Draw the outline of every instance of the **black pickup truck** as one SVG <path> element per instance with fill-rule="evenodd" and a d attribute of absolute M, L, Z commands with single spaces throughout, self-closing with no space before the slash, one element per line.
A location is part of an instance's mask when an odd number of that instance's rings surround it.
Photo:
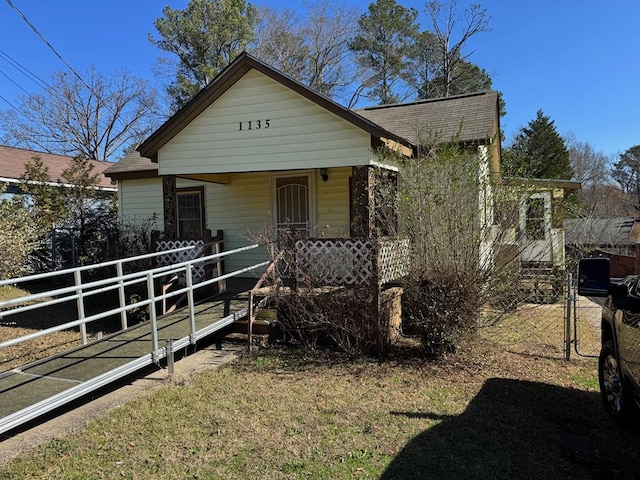
<path fill-rule="evenodd" d="M 590 297 L 605 297 L 602 310 L 601 331 L 602 341 L 598 367 L 600 390 L 605 408 L 609 415 L 623 423 L 640 423 L 640 275 L 630 276 L 623 279 L 611 279 L 609 273 L 609 260 L 604 258 L 593 258 L 580 260 L 578 275 L 578 294 Z"/>

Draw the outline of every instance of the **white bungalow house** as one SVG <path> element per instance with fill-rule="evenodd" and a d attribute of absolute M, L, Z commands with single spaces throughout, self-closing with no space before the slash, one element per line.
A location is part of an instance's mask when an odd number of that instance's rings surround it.
<path fill-rule="evenodd" d="M 438 132 L 442 139 L 456 138 L 477 151 L 484 164 L 484 175 L 499 175 L 500 163 L 498 94 L 492 91 L 433 100 L 352 111 L 319 94 L 245 53 L 241 55 L 184 107 L 170 118 L 132 153 L 107 170 L 106 175 L 118 181 L 121 218 L 128 219 L 156 216 L 166 239 L 201 235 L 207 230 L 224 233 L 225 251 L 248 244 L 252 235 L 268 226 L 295 230 L 303 237 L 333 239 L 369 238 L 380 233 L 375 222 L 375 196 L 371 188 L 376 172 L 387 171 L 392 178 L 398 170 L 394 165 L 381 165 L 376 154 L 378 148 L 384 146 L 406 156 L 415 155 L 421 131 Z M 229 259 L 224 268 L 230 271 L 264 260 L 264 253 L 254 251 Z M 484 222 L 492 222 L 490 203 L 487 199 L 484 211 Z"/>

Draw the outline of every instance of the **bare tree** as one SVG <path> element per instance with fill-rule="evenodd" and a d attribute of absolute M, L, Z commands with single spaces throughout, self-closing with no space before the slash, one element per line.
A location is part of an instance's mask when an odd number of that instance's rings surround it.
<path fill-rule="evenodd" d="M 462 54 L 462 49 L 468 40 L 479 33 L 490 32 L 489 21 L 491 17 L 487 17 L 486 12 L 479 4 L 470 4 L 461 17 L 457 15 L 457 0 L 448 0 L 444 2 L 438 1 L 430 1 L 426 3 L 426 14 L 431 21 L 436 43 L 435 47 L 438 52 L 436 61 L 441 72 L 443 91 L 443 96 L 451 95 L 451 88 L 459 76 L 464 73 L 460 67 L 466 63 L 471 54 Z M 454 33 L 460 25 L 460 38 L 454 42 Z"/>
<path fill-rule="evenodd" d="M 264 5 L 259 11 L 255 34 L 255 44 L 251 52 L 256 57 L 285 74 L 300 81 L 304 78 L 305 74 L 308 51 L 304 37 L 300 34 L 299 20 L 294 11 L 287 8 L 278 10 Z"/>
<path fill-rule="evenodd" d="M 337 6 L 327 0 L 323 0 L 309 6 L 309 15 L 308 20 L 302 30 L 309 43 L 309 76 L 306 82 L 308 86 L 322 94 L 332 97 L 340 94 L 344 88 L 353 83 L 359 72 L 352 52 L 349 47 L 349 41 L 355 34 L 355 24 L 348 19 L 356 18 L 357 12 L 351 7 Z"/>
<path fill-rule="evenodd" d="M 581 189 L 577 193 L 577 197 L 581 211 L 577 213 L 591 217 L 600 218 L 627 216 L 634 214 L 631 199 L 621 190 L 616 189 L 611 173 L 611 167 L 613 160 L 601 151 L 597 151 L 589 142 L 580 141 L 572 134 L 567 134 L 565 140 L 573 173 L 573 179 L 581 183 Z"/>
<path fill-rule="evenodd" d="M 266 7 L 262 7 L 256 31 L 256 41 L 252 54 L 314 90 L 326 96 L 342 100 L 346 98 L 347 87 L 351 86 L 360 73 L 348 43 L 355 33 L 354 24 L 349 20 L 357 16 L 356 10 L 350 7 L 335 5 L 326 0 L 320 2 L 306 5 L 306 14 L 303 19 L 290 9 L 278 10 Z"/>
<path fill-rule="evenodd" d="M 5 133 L 1 141 L 6 144 L 52 153 L 98 160 L 114 160 L 123 149 L 144 139 L 156 127 L 157 94 L 146 81 L 135 77 L 124 70 L 107 79 L 93 67 L 81 78 L 62 72 L 55 73 L 43 93 L 20 97 L 19 112 L 11 110 L 0 112 L 0 127 Z"/>

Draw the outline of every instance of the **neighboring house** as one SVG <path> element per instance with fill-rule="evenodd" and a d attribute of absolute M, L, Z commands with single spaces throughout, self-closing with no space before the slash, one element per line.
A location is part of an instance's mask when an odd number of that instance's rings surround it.
<path fill-rule="evenodd" d="M 589 255 L 595 252 L 604 252 L 621 255 L 635 256 L 636 244 L 630 237 L 636 221 L 632 218 L 578 218 L 565 220 L 564 224 L 566 233 L 565 240 L 567 250 L 579 252 L 580 256 Z"/>
<path fill-rule="evenodd" d="M 72 157 L 47 153 L 7 146 L 0 146 L 0 183 L 6 186 L 5 194 L 15 194 L 20 193 L 20 184 L 25 182 L 22 179 L 26 172 L 25 165 L 30 162 L 36 157 L 40 158 L 47 169 L 50 180 L 49 184 L 53 187 L 65 187 L 60 181 L 63 171 L 71 166 Z M 104 175 L 104 171 L 114 163 L 89 160 L 94 167 L 93 172 L 99 174 L 99 181 L 97 188 L 106 193 L 115 194 L 118 188 L 111 179 Z"/>
<path fill-rule="evenodd" d="M 640 264 L 640 250 L 638 244 L 640 237 L 640 224 L 634 218 L 579 218 L 565 220 L 566 242 L 567 255 L 576 261 L 580 258 L 602 256 L 610 259 L 610 271 L 612 277 L 622 277 L 638 273 Z"/>
<path fill-rule="evenodd" d="M 274 230 L 293 230 L 306 237 L 343 239 L 376 237 L 382 230 L 375 220 L 376 199 L 372 185 L 381 171 L 394 178 L 398 167 L 380 163 L 375 151 L 383 145 L 407 157 L 416 155 L 420 131 L 436 132 L 443 141 L 455 138 L 476 150 L 483 165 L 483 174 L 499 176 L 500 157 L 498 96 L 495 91 L 357 111 L 350 110 L 315 92 L 247 54 L 242 54 L 215 79 L 128 156 L 107 170 L 106 175 L 119 182 L 120 215 L 125 219 L 156 216 L 167 239 L 201 235 L 205 230 L 224 231 L 225 251 L 245 245 L 268 225 Z M 227 261 L 225 270 L 234 270 L 264 259 L 264 254 L 251 253 Z M 483 221 L 491 222 L 490 212 Z"/>

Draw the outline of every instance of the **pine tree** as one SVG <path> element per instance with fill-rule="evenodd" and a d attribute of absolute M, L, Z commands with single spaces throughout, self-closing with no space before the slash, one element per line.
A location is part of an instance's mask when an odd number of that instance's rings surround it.
<path fill-rule="evenodd" d="M 397 85 L 407 81 L 410 75 L 408 58 L 412 54 L 412 50 L 418 34 L 418 25 L 416 21 L 418 13 L 413 7 L 408 9 L 400 5 L 394 0 L 379 0 L 369 5 L 368 13 L 362 15 L 358 20 L 358 33 L 350 44 L 351 50 L 356 54 L 357 60 L 361 66 L 368 70 L 369 76 L 364 83 L 366 97 L 381 104 L 395 103 L 404 100 L 404 96 Z"/>
<path fill-rule="evenodd" d="M 243 52 L 254 39 L 254 29 L 257 19 L 257 10 L 253 5 L 242 0 L 190 0 L 185 10 L 175 10 L 168 6 L 163 9 L 164 16 L 155 20 L 154 25 L 160 38 L 149 35 L 150 42 L 159 48 L 177 57 L 175 80 L 166 90 L 173 99 L 173 109 L 177 110 L 190 100 L 197 92 L 205 86 L 223 69 L 231 63 L 236 56 Z"/>
<path fill-rule="evenodd" d="M 543 114 L 542 110 L 538 110 L 535 119 L 529 122 L 528 127 L 522 127 L 516 136 L 511 147 L 505 150 L 503 157 L 503 166 L 505 175 L 529 178 L 562 179 L 571 179 L 573 175 L 568 151 L 564 141 L 558 133 L 552 120 Z"/>

